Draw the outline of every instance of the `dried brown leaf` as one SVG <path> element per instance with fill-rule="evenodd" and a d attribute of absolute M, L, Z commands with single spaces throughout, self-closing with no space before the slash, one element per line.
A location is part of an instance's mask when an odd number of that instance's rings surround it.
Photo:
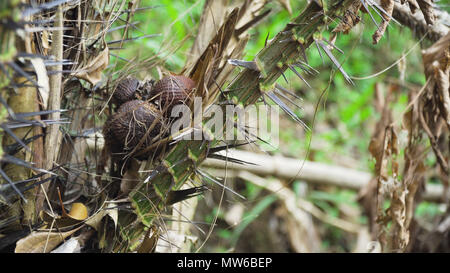
<path fill-rule="evenodd" d="M 376 160 L 375 173 L 376 178 L 372 180 L 366 188 L 361 191 L 359 200 L 363 205 L 370 218 L 372 236 L 376 237 L 385 251 L 403 251 L 409 243 L 410 236 L 409 231 L 409 226 L 412 209 L 414 205 L 414 197 L 420 183 L 420 176 L 414 176 L 415 172 L 420 169 L 420 158 L 417 153 L 413 158 L 417 161 L 411 162 L 410 171 L 404 169 L 403 176 L 410 175 L 410 180 L 399 180 L 400 166 L 398 160 L 398 156 L 400 152 L 399 145 L 399 141 L 393 121 L 391 103 L 396 100 L 396 96 L 398 89 L 398 85 L 391 85 L 385 97 L 380 87 L 377 83 L 375 95 L 375 107 L 381 114 L 381 119 L 377 122 L 376 127 L 369 146 L 369 150 Z M 417 110 L 417 105 L 414 104 L 412 110 L 407 112 L 404 116 L 404 124 L 406 128 L 411 128 L 412 124 L 410 119 Z M 383 205 L 386 199 L 390 200 L 390 207 L 385 211 Z M 415 96 L 410 97 L 412 100 Z M 413 180 L 417 177 L 417 181 Z M 391 226 L 388 225 L 392 222 Z"/>
<path fill-rule="evenodd" d="M 101 79 L 102 71 L 108 66 L 109 62 L 109 50 L 106 46 L 98 55 L 93 57 L 89 59 L 87 63 L 78 68 L 74 75 L 74 76 L 85 80 L 89 82 L 93 85 L 97 84 Z"/>
<path fill-rule="evenodd" d="M 212 38 L 207 47 L 196 63 L 193 67 L 189 74 L 192 79 L 199 78 L 198 73 L 203 69 L 198 69 L 200 64 L 205 63 L 208 55 L 208 51 L 213 49 L 216 56 L 220 58 L 215 60 L 220 60 L 216 63 L 216 67 L 219 65 L 222 55 L 228 44 L 234 32 L 236 23 L 238 18 L 239 10 L 238 8 L 235 8 L 225 20 L 223 24 L 218 31 L 216 35 Z"/>
<path fill-rule="evenodd" d="M 425 20 L 427 23 L 432 25 L 434 23 L 435 19 L 435 17 L 433 9 L 433 1 L 431 0 L 417 0 L 418 5 L 420 8 L 424 16 Z"/>
<path fill-rule="evenodd" d="M 231 73 L 233 71 L 234 67 L 227 62 L 220 68 L 220 72 L 219 72 L 215 81 L 218 85 L 212 87 L 213 92 L 217 92 L 216 89 L 218 89 L 223 86 Z M 241 38 L 235 46 L 233 51 L 229 55 L 224 58 L 228 59 L 238 59 L 242 58 L 244 50 L 246 45 L 249 40 L 249 36 L 247 34 L 246 36 Z"/>
<path fill-rule="evenodd" d="M 78 228 L 65 232 L 59 233 L 61 232 L 47 232 L 43 231 L 39 232 L 33 232 L 26 237 L 19 240 L 16 245 L 15 253 L 47 253 L 51 251 L 68 237 L 74 233 L 80 228 Z"/>
<path fill-rule="evenodd" d="M 37 82 L 39 86 L 38 90 L 40 95 L 43 106 L 44 106 L 43 109 L 47 109 L 48 105 L 49 93 L 50 88 L 49 85 L 49 78 L 48 76 L 46 67 L 42 58 L 30 58 L 30 62 L 31 62 L 35 70 L 37 77 Z"/>
<path fill-rule="evenodd" d="M 448 155 L 448 147 L 444 147 L 437 142 L 440 137 L 445 137 L 442 124 L 446 124 L 447 130 L 450 129 L 449 102 L 449 85 L 450 63 L 450 33 L 448 33 L 429 48 L 422 51 L 423 62 L 425 70 L 425 74 L 427 79 L 426 92 L 422 95 L 419 113 L 419 121 L 423 129 L 429 137 L 430 143 L 442 172 L 443 177 L 447 177 L 449 172 Z"/>
<path fill-rule="evenodd" d="M 361 0 L 356 0 L 351 3 L 349 7 L 344 13 L 343 19 L 341 21 L 336 28 L 332 31 L 336 33 L 341 32 L 345 34 L 347 34 L 355 25 L 359 23 L 361 19 L 358 15 L 358 13 L 362 6 L 362 4 Z"/>
<path fill-rule="evenodd" d="M 425 153 L 423 152 L 424 148 L 415 141 L 411 139 L 405 152 L 405 166 L 403 174 L 403 184 L 407 187 L 406 206 L 405 225 L 408 229 L 414 216 L 415 200 L 416 194 L 424 183 L 424 175 L 426 169 L 424 165 L 424 159 Z M 418 135 L 413 138 L 417 139 Z M 416 122 L 416 128 L 418 125 Z"/>
<path fill-rule="evenodd" d="M 189 73 L 190 77 L 197 83 L 197 89 L 194 96 L 201 96 L 204 100 L 204 106 L 209 105 L 210 101 L 214 101 L 218 94 L 217 90 L 215 93 L 209 92 L 209 89 L 215 82 L 217 75 L 220 71 L 220 66 L 228 45 L 232 38 L 239 13 L 239 9 L 235 8 L 225 20 L 214 38 L 210 42 L 208 46 Z"/>
<path fill-rule="evenodd" d="M 188 57 L 187 63 L 192 62 L 189 60 L 197 60 L 200 55 L 204 52 L 212 38 L 214 37 L 217 31 L 222 24 L 225 18 L 226 14 L 225 10 L 228 8 L 226 0 L 207 0 L 204 5 L 196 37 L 190 53 Z"/>
<path fill-rule="evenodd" d="M 449 92 L 450 88 L 449 77 L 449 71 L 450 70 L 444 71 L 440 69 L 436 69 L 436 77 L 437 89 L 439 93 L 443 108 L 444 111 L 443 116 L 446 122 L 449 129 L 450 129 L 450 96 Z"/>
<path fill-rule="evenodd" d="M 436 60 L 439 62 L 443 71 L 447 70 L 449 66 L 449 56 L 448 56 L 450 48 L 450 32 L 446 35 L 441 38 L 430 47 L 422 51 L 422 55 L 423 65 L 425 70 L 425 74 L 427 77 L 432 77 L 435 71 L 433 64 Z"/>
<path fill-rule="evenodd" d="M 115 227 L 117 227 L 118 219 L 118 210 L 115 203 L 107 203 L 106 208 L 104 204 L 101 209 L 100 209 L 85 221 L 86 224 L 92 227 L 96 230 L 99 231 L 100 227 L 100 225 L 104 216 L 109 215 L 113 221 L 115 225 Z"/>
<path fill-rule="evenodd" d="M 369 145 L 369 151 L 376 161 L 375 173 L 378 174 L 381 172 L 381 168 L 382 158 L 384 150 L 385 131 L 388 126 L 392 123 L 392 112 L 389 106 L 391 100 L 393 96 L 393 90 L 391 87 L 385 97 L 383 90 L 378 83 L 375 87 L 375 107 L 379 113 L 381 111 L 381 118 L 377 123 Z"/>
<path fill-rule="evenodd" d="M 419 6 L 416 0 L 408 0 L 409 7 L 412 13 L 414 14 L 419 8 Z"/>
<path fill-rule="evenodd" d="M 51 226 L 52 222 L 56 227 L 61 228 L 65 228 L 74 226 L 80 224 L 82 221 L 69 217 L 65 216 L 66 217 L 58 216 L 53 216 L 49 213 L 45 211 L 41 211 L 40 216 L 43 221 L 48 225 L 46 227 Z"/>
<path fill-rule="evenodd" d="M 154 252 L 156 248 L 159 235 L 157 228 L 153 225 L 152 227 L 148 229 L 146 233 L 143 241 L 139 247 L 137 251 L 139 253 L 150 253 Z"/>
<path fill-rule="evenodd" d="M 381 0 L 380 3 L 385 12 L 382 13 L 383 20 L 374 35 L 372 36 L 373 40 L 373 44 L 377 44 L 383 35 L 392 17 L 392 15 L 394 8 L 394 0 Z"/>
<path fill-rule="evenodd" d="M 49 35 L 47 30 L 43 30 L 42 32 L 41 39 L 40 41 L 42 42 L 42 46 L 44 50 L 43 52 L 45 56 L 46 55 L 47 55 L 48 50 L 50 49 L 49 40 L 48 41 Z"/>
<path fill-rule="evenodd" d="M 409 233 L 407 227 L 405 226 L 406 214 L 406 202 L 405 202 L 407 190 L 402 185 L 393 191 L 392 196 L 391 202 L 389 210 L 389 214 L 392 218 L 393 222 L 392 245 L 393 250 L 403 250 L 407 245 L 409 241 Z"/>
<path fill-rule="evenodd" d="M 236 25 L 236 29 L 243 29 L 246 25 L 245 29 L 248 29 L 258 22 L 261 18 L 257 19 L 261 14 L 262 9 L 264 8 L 269 1 L 267 0 L 245 0 L 241 6 L 239 7 L 240 9 L 239 15 L 238 22 Z M 243 34 L 243 32 L 240 33 Z"/>

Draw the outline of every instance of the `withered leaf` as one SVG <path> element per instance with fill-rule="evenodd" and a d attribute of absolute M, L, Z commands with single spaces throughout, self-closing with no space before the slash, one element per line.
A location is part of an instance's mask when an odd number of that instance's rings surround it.
<path fill-rule="evenodd" d="M 103 70 L 108 66 L 109 62 L 109 50 L 106 46 L 99 54 L 77 69 L 74 76 L 85 80 L 89 82 L 93 85 L 97 84 L 101 79 L 101 75 Z"/>
<path fill-rule="evenodd" d="M 19 240 L 16 245 L 15 253 L 47 253 L 51 251 L 68 237 L 77 231 L 80 228 L 78 228 L 65 232 L 49 232 L 43 231 L 33 232 L 26 237 Z"/>
<path fill-rule="evenodd" d="M 39 86 L 38 88 L 39 94 L 41 98 L 44 109 L 47 109 L 48 104 L 49 92 L 50 88 L 49 83 L 49 78 L 48 76 L 46 67 L 42 58 L 30 58 L 30 62 L 31 62 L 35 70 L 37 77 L 37 82 Z"/>
<path fill-rule="evenodd" d="M 203 53 L 191 70 L 190 75 L 191 78 L 198 83 L 198 79 L 201 77 L 198 74 L 202 75 L 204 73 L 201 73 L 203 66 L 208 66 L 209 62 L 210 54 L 217 60 L 211 69 L 215 69 L 219 66 L 222 55 L 232 37 L 238 17 L 239 9 L 235 8 L 226 19 L 224 23 L 218 31 L 216 35 L 210 42 L 208 46 Z M 209 86 L 210 79 L 204 82 Z"/>
<path fill-rule="evenodd" d="M 333 31 L 334 33 L 343 32 L 344 34 L 348 34 L 348 33 L 355 25 L 359 23 L 361 19 L 358 15 L 358 13 L 362 6 L 362 2 L 359 0 L 355 0 L 354 2 L 350 4 L 349 9 L 345 10 L 343 18 Z"/>
<path fill-rule="evenodd" d="M 405 225 L 406 215 L 406 206 L 405 202 L 407 190 L 402 185 L 393 191 L 391 203 L 389 210 L 391 216 L 394 224 L 393 240 L 393 247 L 396 249 L 404 249 L 409 242 L 409 233 L 408 229 Z"/>
<path fill-rule="evenodd" d="M 137 251 L 139 253 L 153 253 L 156 248 L 159 236 L 158 229 L 154 226 L 152 226 L 152 227 L 148 229 L 146 233 L 143 241 L 139 247 Z"/>
<path fill-rule="evenodd" d="M 416 0 L 408 0 L 408 4 L 410 9 L 413 14 L 419 9 L 419 6 Z"/>
<path fill-rule="evenodd" d="M 392 17 L 392 15 L 394 7 L 394 0 L 381 0 L 381 7 L 385 12 L 382 13 L 383 20 L 380 25 L 379 27 L 372 37 L 373 39 L 373 44 L 377 44 L 383 35 Z"/>
<path fill-rule="evenodd" d="M 417 2 L 424 16 L 425 20 L 427 24 L 433 24 L 435 20 L 435 16 L 433 10 L 433 1 L 431 0 L 417 0 Z"/>
<path fill-rule="evenodd" d="M 98 231 L 100 227 L 101 221 L 102 220 L 104 216 L 109 215 L 113 221 L 115 225 L 115 227 L 117 227 L 118 219 L 118 209 L 117 209 L 115 204 L 113 203 L 108 203 L 105 208 L 104 204 L 101 209 L 100 209 L 85 221 L 86 224 L 92 227 L 96 230 Z"/>

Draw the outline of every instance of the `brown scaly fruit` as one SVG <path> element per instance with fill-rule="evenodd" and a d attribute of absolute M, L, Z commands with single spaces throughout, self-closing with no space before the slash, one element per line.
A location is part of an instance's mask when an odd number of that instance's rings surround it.
<path fill-rule="evenodd" d="M 158 101 L 160 109 L 166 117 L 170 117 L 172 109 L 175 105 L 182 104 L 189 105 L 192 99 L 191 97 L 193 89 L 196 87 L 196 83 L 191 79 L 187 77 L 180 75 L 169 75 L 156 82 L 151 91 L 150 95 L 150 99 Z"/>
<path fill-rule="evenodd" d="M 116 113 L 108 119 L 104 126 L 103 132 L 105 139 L 105 143 L 114 157 L 119 158 L 124 158 L 124 156 L 134 150 L 134 149 L 143 138 L 143 142 L 136 152 L 139 152 L 153 144 L 159 139 L 167 135 L 167 125 L 165 119 L 162 114 L 153 104 L 139 100 L 131 100 L 121 105 Z M 138 156 L 137 159 L 144 160 L 153 155 L 156 150 L 150 150 L 146 153 Z"/>
<path fill-rule="evenodd" d="M 139 86 L 139 81 L 135 78 L 131 76 L 128 76 L 128 77 L 120 81 L 117 86 L 113 94 L 113 96 L 117 105 L 121 105 L 126 102 L 131 100 L 136 99 L 136 92 Z"/>

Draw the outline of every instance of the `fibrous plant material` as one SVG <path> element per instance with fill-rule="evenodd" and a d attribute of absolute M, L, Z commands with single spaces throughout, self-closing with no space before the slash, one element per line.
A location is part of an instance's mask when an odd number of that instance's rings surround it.
<path fill-rule="evenodd" d="M 434 23 L 435 19 L 433 3 L 435 1 L 431 0 L 417 0 L 417 2 L 424 16 L 425 20 L 427 23 L 427 24 L 431 25 Z"/>
<path fill-rule="evenodd" d="M 448 153 L 450 144 L 447 140 L 449 132 L 447 109 L 449 89 L 449 35 L 441 39 L 428 49 L 423 51 L 423 61 L 427 80 L 421 90 L 410 93 L 408 108 L 403 117 L 402 126 L 407 133 L 407 143 L 404 154 L 404 163 L 400 162 L 397 134 L 398 129 L 393 121 L 392 114 L 389 104 L 395 101 L 395 94 L 400 87 L 396 86 L 390 87 L 385 99 L 379 89 L 375 90 L 379 98 L 376 107 L 382 114 L 369 147 L 371 153 L 376 160 L 375 171 L 377 178 L 370 183 L 363 195 L 363 203 L 370 217 L 372 232 L 382 245 L 384 251 L 405 252 L 417 238 L 411 237 L 411 228 L 416 205 L 423 196 L 423 189 L 425 181 L 425 167 L 426 145 L 422 138 L 427 134 L 437 162 L 436 166 L 443 185 L 448 185 Z M 390 203 L 388 208 L 384 210 L 383 205 L 387 199 Z M 448 195 L 443 191 L 442 200 L 448 200 Z M 403 164 L 403 172 L 399 170 Z"/>
<path fill-rule="evenodd" d="M 418 239 L 411 237 L 411 229 L 416 205 L 423 196 L 423 189 L 425 181 L 425 164 L 426 148 L 423 139 L 424 132 L 428 135 L 432 149 L 436 157 L 437 165 L 441 180 L 444 185 L 448 185 L 449 170 L 448 155 L 450 144 L 443 139 L 448 138 L 449 131 L 447 109 L 449 93 L 449 66 L 450 46 L 449 37 L 448 33 L 432 46 L 422 52 L 425 72 L 427 81 L 420 91 L 410 93 L 408 109 L 403 116 L 403 128 L 408 134 L 408 141 L 404 154 L 403 172 L 400 176 L 398 159 L 397 129 L 393 122 L 391 110 L 386 106 L 394 100 L 392 94 L 392 88 L 389 89 L 385 102 L 378 106 L 382 116 L 377 126 L 369 148 L 376 161 L 375 171 L 377 179 L 373 179 L 362 195 L 364 204 L 371 219 L 372 234 L 382 243 L 383 251 L 404 252 Z M 429 25 L 434 22 L 432 13 L 422 1 L 421 8 L 426 21 Z M 417 20 L 408 26 L 419 25 L 423 30 L 422 36 L 430 32 Z M 441 35 L 437 29 L 433 27 L 434 35 L 427 37 L 432 40 Z M 386 210 L 382 206 L 386 199 L 391 203 Z M 444 190 L 441 197 L 442 200 L 448 200 L 448 195 Z M 405 18 L 401 15 L 400 19 L 403 23 Z M 373 216 L 377 215 L 375 224 Z"/>
<path fill-rule="evenodd" d="M 354 0 L 345 11 L 342 20 L 333 31 L 346 33 L 362 20 L 358 14 L 359 11 L 369 14 L 373 22 L 378 27 L 373 36 L 373 43 L 377 44 L 384 34 L 391 20 L 409 27 L 419 35 L 427 35 L 428 39 L 435 41 L 447 33 L 449 27 L 444 25 L 448 19 L 448 13 L 435 9 L 432 0 L 403 0 L 398 3 L 391 0 Z M 368 8 L 372 8 L 383 20 L 378 24 Z M 420 6 L 421 13 L 416 13 Z"/>
<path fill-rule="evenodd" d="M 450 168 L 449 165 L 449 157 L 448 153 L 450 148 L 450 143 L 447 141 L 447 148 L 442 142 L 438 144 L 438 140 L 447 137 L 450 130 L 450 98 L 449 94 L 450 52 L 450 33 L 439 40 L 432 46 L 422 52 L 424 68 L 428 84 L 424 87 L 426 92 L 421 95 L 420 100 L 419 120 L 422 127 L 428 136 L 433 150 L 443 175 L 447 180 L 443 179 L 448 182 Z"/>
<path fill-rule="evenodd" d="M 361 21 L 360 15 L 359 17 L 358 15 L 359 11 L 362 6 L 363 1 L 356 0 L 351 3 L 348 9 L 344 11 L 344 15 L 342 20 L 340 22 L 337 27 L 333 29 L 333 32 L 342 32 L 345 34 L 349 33 L 350 30 L 357 24 Z"/>
<path fill-rule="evenodd" d="M 395 3 L 395 4 L 392 16 L 396 20 L 401 24 L 411 29 L 416 37 L 421 37 L 425 35 L 430 41 L 435 42 L 448 33 L 449 27 L 447 23 L 447 25 L 444 23 L 450 21 L 450 14 L 444 11 L 435 9 L 434 11 L 436 19 L 433 25 L 428 25 L 424 18 L 422 13 L 414 11 L 411 7 L 411 2 L 409 5 L 410 9 L 406 5 L 402 5 L 399 3 Z"/>
<path fill-rule="evenodd" d="M 375 176 L 361 193 L 361 200 L 369 216 L 370 228 L 373 238 L 378 240 L 383 248 L 383 251 L 403 251 L 409 242 L 409 223 L 406 222 L 406 215 L 409 209 L 406 203 L 407 189 L 408 185 L 405 180 L 400 178 L 399 161 L 399 146 L 397 133 L 397 129 L 394 125 L 391 103 L 396 100 L 399 87 L 394 85 L 390 86 L 385 96 L 381 85 L 377 85 L 376 88 L 375 108 L 381 113 L 381 117 L 377 124 L 369 145 L 369 151 L 376 161 L 375 170 Z M 390 207 L 386 210 L 382 207 L 386 200 L 390 200 Z M 392 226 L 388 228 L 389 222 L 392 222 Z M 410 193 L 414 196 L 415 191 Z"/>

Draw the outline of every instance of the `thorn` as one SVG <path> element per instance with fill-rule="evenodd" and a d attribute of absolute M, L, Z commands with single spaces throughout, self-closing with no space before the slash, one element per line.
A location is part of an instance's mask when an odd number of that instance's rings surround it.
<path fill-rule="evenodd" d="M 161 34 L 148 34 L 150 35 L 145 35 L 133 38 L 117 40 L 107 42 L 108 45 L 119 43 L 126 42 L 130 41 L 137 40 L 145 38 L 149 38 L 159 36 L 161 36 Z"/>
<path fill-rule="evenodd" d="M 19 144 L 27 151 L 31 153 L 32 153 L 31 149 L 19 138 L 15 135 L 13 131 L 8 128 L 5 124 L 1 124 L 0 127 L 1 128 L 15 140 Z"/>
<path fill-rule="evenodd" d="M 132 10 L 130 9 L 125 10 L 121 11 L 121 15 L 125 13 L 130 13 L 131 11 L 138 12 L 136 11 L 141 11 L 151 9 L 162 7 L 166 6 L 164 5 L 157 5 L 153 6 L 150 6 L 138 8 Z"/>
<path fill-rule="evenodd" d="M 401 25 L 400 23 L 389 14 L 380 6 L 376 3 L 372 1 L 369 2 L 371 2 L 370 5 L 375 12 L 384 20 L 385 20 L 384 17 L 376 10 L 378 9 L 393 21 L 399 25 Z M 377 9 L 373 8 L 374 5 Z"/>
<path fill-rule="evenodd" d="M 283 71 L 280 69 L 281 71 L 282 76 L 286 82 L 288 85 L 289 83 Z"/>
<path fill-rule="evenodd" d="M 302 98 L 295 93 L 285 88 L 278 84 L 276 84 L 275 87 L 280 90 L 286 93 L 287 93 L 292 96 L 302 101 L 303 101 L 303 98 Z"/>
<path fill-rule="evenodd" d="M 308 73 L 312 75 L 317 74 L 315 75 L 319 74 L 319 72 L 308 64 L 304 62 L 300 61 L 297 63 L 292 64 L 296 66 L 297 66 Z"/>
<path fill-rule="evenodd" d="M 250 142 L 241 143 L 235 144 L 230 144 L 222 146 L 211 148 L 210 148 L 209 152 L 212 154 L 220 151 L 237 147 L 250 144 L 250 143 L 254 143 L 256 141 L 252 141 Z"/>
<path fill-rule="evenodd" d="M 288 65 L 288 66 L 292 72 L 293 71 L 303 82 L 305 82 L 306 85 L 310 88 L 312 88 L 309 84 L 297 70 L 292 65 Z"/>
<path fill-rule="evenodd" d="M 293 105 L 302 110 L 303 110 L 303 107 L 300 106 L 293 101 L 279 90 L 280 89 L 275 88 L 275 90 L 274 88 L 275 92 L 282 96 L 282 97 L 288 101 Z"/>
<path fill-rule="evenodd" d="M 58 110 L 50 110 L 34 112 L 24 112 L 16 113 L 16 116 L 21 118 L 25 118 L 28 117 L 45 115 L 57 112 L 65 112 L 69 110 L 64 109 L 60 109 Z"/>
<path fill-rule="evenodd" d="M 320 48 L 318 44 L 317 40 L 314 40 L 316 47 L 322 61 L 323 66 L 324 64 L 324 60 L 320 50 Z"/>
<path fill-rule="evenodd" d="M 2 176 L 11 186 L 18 195 L 23 199 L 26 204 L 27 202 L 27 200 L 22 193 L 11 180 L 4 171 L 0 168 L 0 176 Z"/>
<path fill-rule="evenodd" d="M 220 160 L 227 161 L 238 164 L 245 165 L 251 165 L 258 166 L 258 164 L 253 163 L 249 162 L 234 158 L 218 154 L 210 154 L 206 157 Z"/>
<path fill-rule="evenodd" d="M 273 93 L 273 91 L 272 91 L 265 93 L 267 96 L 279 106 L 283 109 L 282 110 L 290 116 L 296 121 L 302 125 L 305 129 L 310 130 L 308 126 L 291 110 L 288 106 Z"/>
<path fill-rule="evenodd" d="M 345 53 L 334 44 L 329 41 L 328 40 L 323 38 L 322 40 L 328 43 L 332 48 L 337 50 L 342 54 L 343 54 Z"/>
<path fill-rule="evenodd" d="M 128 26 L 135 26 L 141 22 L 133 22 L 131 23 L 127 23 L 123 25 L 116 27 L 108 29 L 107 33 L 108 33 L 122 29 Z"/>
<path fill-rule="evenodd" d="M 37 171 L 42 172 L 56 176 L 56 174 L 50 171 L 44 170 L 46 169 L 37 168 L 32 166 L 27 162 L 15 157 L 5 154 L 0 158 L 0 162 L 5 162 L 32 169 Z"/>
<path fill-rule="evenodd" d="M 334 64 L 334 65 L 338 67 L 339 71 L 343 74 L 344 78 L 351 84 L 354 85 L 354 83 L 342 67 L 342 66 L 337 60 L 328 48 L 323 42 L 324 41 L 318 41 L 318 43 L 322 48 L 327 55 Z"/>
<path fill-rule="evenodd" d="M 10 117 L 15 119 L 16 117 L 16 116 L 14 112 L 9 106 L 2 96 L 0 94 L 0 103 L 3 104 L 7 111 Z"/>
<path fill-rule="evenodd" d="M 366 0 L 360 0 L 364 7 L 366 9 L 372 20 L 379 30 L 379 26 L 378 24 L 370 12 L 366 2 Z"/>
<path fill-rule="evenodd" d="M 119 56 L 110 52 L 109 51 L 109 55 L 110 55 L 124 61 L 128 63 L 131 63 L 131 61 L 125 58 Z"/>
<path fill-rule="evenodd" d="M 16 121 L 21 121 L 19 122 L 9 122 L 5 123 L 1 125 L 0 126 L 4 125 L 5 128 L 12 129 L 25 127 L 32 126 L 37 126 L 45 128 L 47 125 L 54 124 L 70 124 L 70 121 L 65 121 L 69 119 L 65 118 L 62 118 L 64 119 L 56 120 L 32 120 L 16 119 Z"/>
<path fill-rule="evenodd" d="M 264 47 L 268 46 L 267 45 L 270 33 L 271 32 L 268 32 L 266 38 L 265 37 Z"/>
<path fill-rule="evenodd" d="M 211 176 L 204 172 L 199 169 L 196 169 L 196 172 L 200 174 L 203 177 L 207 178 L 207 180 L 209 180 L 225 189 L 226 189 L 243 199 L 246 200 L 246 198 L 228 187 L 221 183 L 215 179 L 211 177 Z"/>
<path fill-rule="evenodd" d="M 7 64 L 14 70 L 18 73 L 24 77 L 29 81 L 36 87 L 39 87 L 38 83 L 32 79 L 30 75 L 23 70 L 14 62 L 8 62 Z"/>
<path fill-rule="evenodd" d="M 40 4 L 36 6 L 35 4 L 27 5 L 29 7 L 22 12 L 22 16 L 25 17 L 27 17 L 35 14 L 44 10 L 47 10 L 55 7 L 69 2 L 77 3 L 80 1 L 78 0 L 56 0 L 54 1 Z"/>
<path fill-rule="evenodd" d="M 251 61 L 246 61 L 234 59 L 228 59 L 228 63 L 235 66 L 239 66 L 252 70 L 260 72 L 260 71 L 256 63 L 257 62 Z"/>
<path fill-rule="evenodd" d="M 208 189 L 206 186 L 198 186 L 200 187 L 195 187 L 187 189 L 181 190 L 170 191 L 167 196 L 166 203 L 168 205 L 172 205 L 174 204 L 185 200 L 202 194 L 202 193 Z"/>
<path fill-rule="evenodd" d="M 304 45 L 301 43 L 299 43 L 299 45 L 303 58 L 306 64 L 307 63 L 308 63 L 307 57 Z"/>
<path fill-rule="evenodd" d="M 21 147 L 21 144 L 15 143 L 14 144 L 8 145 L 4 147 L 4 151 L 8 154 L 13 155 L 20 151 Z M 28 144 L 41 137 L 45 135 L 44 134 L 40 134 L 26 139 L 24 140 L 24 144 Z"/>

